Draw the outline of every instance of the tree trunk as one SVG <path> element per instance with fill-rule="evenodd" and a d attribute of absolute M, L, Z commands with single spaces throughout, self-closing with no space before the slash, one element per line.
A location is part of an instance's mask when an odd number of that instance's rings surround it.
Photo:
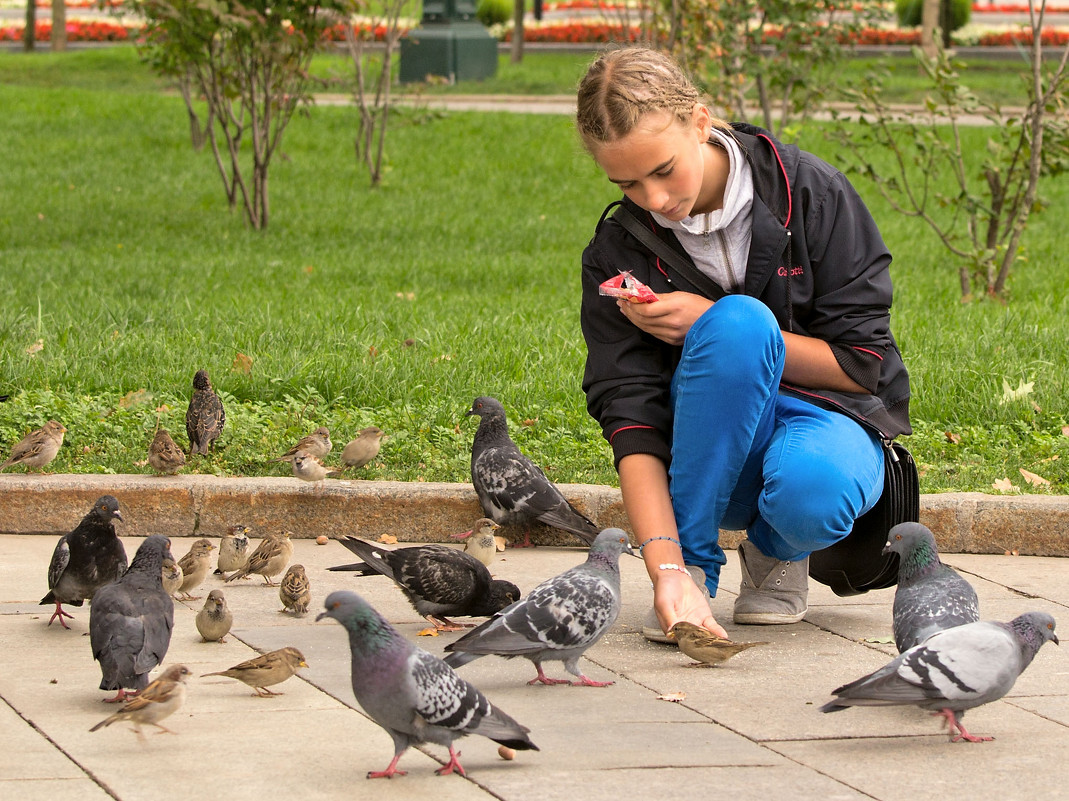
<path fill-rule="evenodd" d="M 923 0 L 922 11 L 921 40 L 921 48 L 926 58 L 931 60 L 937 57 L 935 37 L 940 18 L 940 0 Z"/>
<path fill-rule="evenodd" d="M 52 26 L 50 42 L 50 49 L 53 51 L 65 51 L 67 47 L 66 20 L 66 9 L 65 0 L 52 0 L 51 4 L 52 20 Z"/>
<path fill-rule="evenodd" d="M 524 24 L 525 0 L 515 0 L 514 7 L 514 27 L 512 40 L 510 61 L 514 64 L 522 63 L 523 58 L 524 32 Z"/>
<path fill-rule="evenodd" d="M 34 0 L 26 0 L 25 26 L 23 36 L 23 49 L 28 52 L 32 52 L 35 48 L 36 5 Z"/>

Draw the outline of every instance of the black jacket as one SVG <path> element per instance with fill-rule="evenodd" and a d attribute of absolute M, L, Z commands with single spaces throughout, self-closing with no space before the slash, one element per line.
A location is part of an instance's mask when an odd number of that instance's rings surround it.
<path fill-rule="evenodd" d="M 912 432 L 908 420 L 909 378 L 889 325 L 892 288 L 888 269 L 892 259 L 868 210 L 844 175 L 812 154 L 774 140 L 768 132 L 750 125 L 735 123 L 733 133 L 752 169 L 755 195 L 752 210 L 752 234 L 743 292 L 762 301 L 775 315 L 782 330 L 826 340 L 846 374 L 873 394 L 813 390 L 781 384 L 780 391 L 849 415 L 887 439 Z M 608 207 L 583 255 L 581 324 L 589 352 L 583 382 L 590 414 L 599 422 L 614 451 L 615 462 L 632 453 L 652 453 L 669 463 L 672 422 L 670 382 L 682 350 L 642 332 L 620 313 L 613 298 L 598 295 L 598 284 L 626 269 L 658 293 L 677 291 L 700 292 L 673 268 L 661 262 L 609 215 Z M 656 225 L 651 216 L 625 198 L 622 202 L 663 240 L 690 261 L 673 232 Z"/>

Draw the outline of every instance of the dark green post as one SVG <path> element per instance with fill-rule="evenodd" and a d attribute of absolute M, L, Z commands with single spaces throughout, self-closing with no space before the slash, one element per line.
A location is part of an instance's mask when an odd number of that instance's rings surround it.
<path fill-rule="evenodd" d="M 476 17 L 474 0 L 424 0 L 420 26 L 408 32 L 401 40 L 400 67 L 400 81 L 404 83 L 424 81 L 428 75 L 441 76 L 452 82 L 467 80 L 479 80 L 495 76 L 498 58 L 497 42 Z"/>

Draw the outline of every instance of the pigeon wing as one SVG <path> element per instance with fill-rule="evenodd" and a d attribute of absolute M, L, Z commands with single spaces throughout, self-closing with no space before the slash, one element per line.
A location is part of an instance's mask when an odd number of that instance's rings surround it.
<path fill-rule="evenodd" d="M 48 585 L 50 590 L 54 588 L 59 582 L 70 561 L 70 548 L 67 536 L 65 535 L 60 538 L 55 547 L 48 570 Z"/>
<path fill-rule="evenodd" d="M 491 579 L 489 572 L 482 563 L 460 550 L 439 545 L 432 545 L 415 548 L 400 549 L 391 553 L 396 557 L 393 561 L 397 583 L 414 595 L 433 603 L 462 608 L 474 598 L 481 597 L 488 589 Z"/>

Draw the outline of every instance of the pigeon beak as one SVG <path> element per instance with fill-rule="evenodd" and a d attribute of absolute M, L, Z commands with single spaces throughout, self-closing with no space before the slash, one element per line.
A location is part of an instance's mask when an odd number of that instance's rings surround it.
<path fill-rule="evenodd" d="M 125 522 L 123 517 L 120 511 L 116 509 L 113 515 L 114 518 L 119 520 Z"/>
<path fill-rule="evenodd" d="M 327 612 L 322 612 L 316 616 L 315 621 L 317 622 L 323 619 L 324 618 L 329 616 Z"/>
<path fill-rule="evenodd" d="M 1052 643 L 1053 641 L 1056 645 L 1060 645 L 1060 641 L 1058 637 L 1054 634 L 1052 633 L 1051 637 Z"/>

